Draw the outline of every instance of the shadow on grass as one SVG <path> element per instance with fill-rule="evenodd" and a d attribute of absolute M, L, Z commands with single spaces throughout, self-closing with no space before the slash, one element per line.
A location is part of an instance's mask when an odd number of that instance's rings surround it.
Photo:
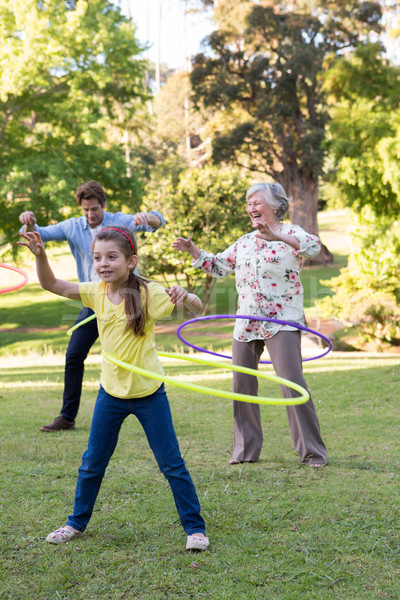
<path fill-rule="evenodd" d="M 62 299 L 54 301 L 27 302 L 25 305 L 2 307 L 1 312 L 0 331 L 6 329 L 11 331 L 20 328 L 28 329 L 40 328 L 44 329 L 62 327 L 68 327 L 72 326 L 81 308 L 80 303 L 70 304 Z"/>

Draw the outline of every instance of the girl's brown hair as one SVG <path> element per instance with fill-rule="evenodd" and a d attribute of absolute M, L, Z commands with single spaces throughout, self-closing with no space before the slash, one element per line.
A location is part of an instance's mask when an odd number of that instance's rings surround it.
<path fill-rule="evenodd" d="M 131 329 L 135 335 L 143 336 L 145 333 L 145 324 L 147 317 L 147 311 L 148 295 L 147 280 L 134 273 L 133 268 L 129 273 L 126 283 L 120 294 L 125 298 L 125 311 L 127 319 L 127 324 L 124 333 Z M 96 236 L 92 246 L 92 251 L 96 241 L 112 241 L 116 242 L 120 250 L 128 260 L 137 253 L 137 245 L 133 230 L 119 224 L 118 227 L 112 228 L 107 227 L 99 231 Z M 145 297 L 145 302 L 143 302 L 143 292 Z"/>

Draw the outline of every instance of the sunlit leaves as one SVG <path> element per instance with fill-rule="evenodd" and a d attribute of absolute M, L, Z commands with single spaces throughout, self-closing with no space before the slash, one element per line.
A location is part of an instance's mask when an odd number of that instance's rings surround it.
<path fill-rule="evenodd" d="M 140 194 L 137 172 L 128 176 L 123 147 L 123 133 L 148 97 L 144 81 L 145 63 L 140 58 L 140 48 L 135 38 L 135 29 L 130 20 L 123 16 L 119 8 L 108 0 L 81 0 L 65 3 L 54 0 L 0 0 L 0 96 L 1 100 L 0 127 L 0 171 L 3 183 L 0 192 L 1 227 L 9 239 L 18 226 L 17 215 L 24 209 L 34 209 L 44 225 L 50 219 L 60 219 L 59 209 L 67 205 L 74 206 L 73 191 L 84 180 L 99 179 L 106 189 L 112 206 L 116 208 L 128 204 L 133 211 L 139 206 Z"/>
<path fill-rule="evenodd" d="M 158 177 L 148 185 L 144 207 L 148 209 L 155 205 L 159 206 L 167 222 L 162 231 L 162 235 L 153 236 L 142 241 L 140 245 L 140 254 L 144 270 L 147 276 L 175 274 L 175 277 L 184 272 L 186 278 L 185 285 L 191 288 L 199 285 L 198 293 L 203 297 L 204 286 L 210 285 L 209 279 L 199 271 L 194 271 L 191 267 L 191 261 L 187 254 L 172 249 L 171 244 L 178 236 L 186 237 L 191 236 L 196 245 L 214 253 L 223 250 L 248 231 L 249 221 L 245 206 L 245 193 L 249 185 L 249 180 L 238 170 L 230 168 L 207 167 L 200 169 L 183 169 L 175 175 L 171 169 L 162 177 Z"/>

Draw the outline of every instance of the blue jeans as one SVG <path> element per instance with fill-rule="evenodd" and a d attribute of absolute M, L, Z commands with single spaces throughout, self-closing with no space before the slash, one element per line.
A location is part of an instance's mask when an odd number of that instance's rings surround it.
<path fill-rule="evenodd" d="M 79 409 L 84 369 L 84 363 L 89 351 L 98 337 L 97 320 L 95 319 L 78 328 L 72 334 L 68 346 L 66 355 L 64 381 L 63 403 L 61 411 L 61 415 L 66 419 L 71 421 L 75 420 Z M 75 324 L 94 314 L 92 310 L 84 306 L 76 319 Z"/>
<path fill-rule="evenodd" d="M 176 507 L 183 527 L 188 535 L 197 532 L 205 533 L 205 524 L 200 514 L 200 506 L 192 480 L 181 455 L 173 424 L 167 395 L 163 383 L 156 392 L 143 398 L 121 399 L 110 395 L 100 386 L 93 416 L 87 450 L 83 456 L 76 487 L 74 511 L 68 518 L 67 524 L 80 531 L 84 531 L 90 519 L 106 468 L 117 444 L 119 433 L 123 422 L 131 413 L 137 417 L 143 428 L 160 469 L 168 481 L 174 497 Z"/>

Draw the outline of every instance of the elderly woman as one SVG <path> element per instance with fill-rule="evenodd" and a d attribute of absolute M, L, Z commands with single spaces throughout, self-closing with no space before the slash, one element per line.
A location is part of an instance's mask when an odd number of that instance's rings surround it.
<path fill-rule="evenodd" d="M 288 209 L 288 199 L 283 187 L 276 183 L 260 183 L 249 187 L 246 196 L 248 213 L 255 231 L 244 235 L 223 252 L 214 255 L 198 248 L 189 237 L 177 239 L 172 245 L 175 249 L 189 252 L 193 259 L 193 266 L 217 277 L 224 277 L 234 272 L 238 297 L 237 314 L 260 316 L 293 322 L 304 326 L 303 290 L 300 279 L 300 272 L 304 258 L 316 257 L 320 250 L 320 242 L 317 236 L 309 234 L 297 225 L 283 224 L 282 220 Z M 277 375 L 307 388 L 302 369 L 301 342 L 301 332 L 292 326 L 263 321 L 237 319 L 233 334 L 232 357 L 234 364 L 256 369 L 265 345 Z M 326 448 L 321 437 L 319 423 L 311 395 L 307 403 L 286 408 L 294 446 L 303 463 L 315 467 L 325 466 L 327 459 Z M 233 456 L 229 464 L 258 461 L 263 443 L 263 434 L 258 404 L 233 401 L 234 425 Z M 258 382 L 256 377 L 238 372 L 233 372 L 233 391 L 257 396 Z M 281 387 L 283 397 L 298 396 L 297 392 L 287 387 Z"/>

